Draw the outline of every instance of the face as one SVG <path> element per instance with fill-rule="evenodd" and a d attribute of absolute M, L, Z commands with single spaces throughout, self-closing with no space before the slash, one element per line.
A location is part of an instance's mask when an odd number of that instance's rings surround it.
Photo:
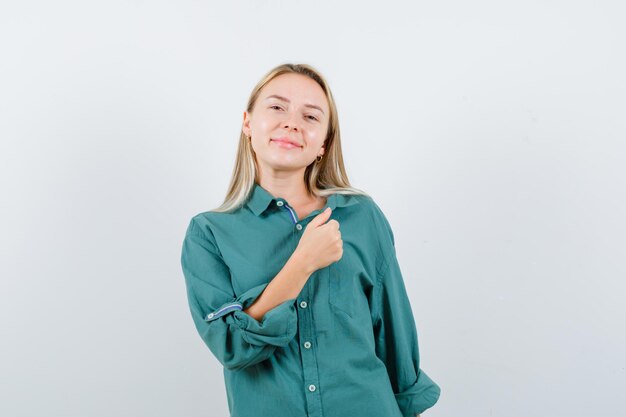
<path fill-rule="evenodd" d="M 327 99 L 322 89 L 315 81 L 304 75 L 291 73 L 278 76 L 263 87 L 257 99 L 252 113 L 244 112 L 244 119 L 242 130 L 246 136 L 251 137 L 251 143 L 256 155 L 257 163 L 261 170 L 301 170 L 313 162 L 318 155 L 323 155 L 329 120 L 329 111 Z"/>

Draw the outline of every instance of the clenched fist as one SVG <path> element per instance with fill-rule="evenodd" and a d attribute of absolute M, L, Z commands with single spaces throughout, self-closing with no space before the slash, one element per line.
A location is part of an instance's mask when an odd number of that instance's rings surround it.
<path fill-rule="evenodd" d="M 332 210 L 327 208 L 309 222 L 302 235 L 295 251 L 309 272 L 313 272 L 341 259 L 343 252 L 343 243 L 339 229 L 339 222 L 333 219 L 328 220 Z"/>

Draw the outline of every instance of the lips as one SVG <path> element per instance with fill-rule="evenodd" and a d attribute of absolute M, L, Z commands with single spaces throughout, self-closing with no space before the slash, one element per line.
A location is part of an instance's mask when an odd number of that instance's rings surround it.
<path fill-rule="evenodd" d="M 301 145 L 297 142 L 287 137 L 282 137 L 278 138 L 275 138 L 270 140 L 274 141 L 292 144 L 292 145 L 297 147 L 301 147 Z"/>

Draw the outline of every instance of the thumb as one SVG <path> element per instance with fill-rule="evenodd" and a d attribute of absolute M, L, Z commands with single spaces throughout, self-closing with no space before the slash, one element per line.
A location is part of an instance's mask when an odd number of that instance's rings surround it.
<path fill-rule="evenodd" d="M 325 207 L 327 208 L 313 218 L 310 223 L 314 223 L 315 227 L 323 224 L 328 220 L 330 216 L 332 211 L 329 207 Z"/>

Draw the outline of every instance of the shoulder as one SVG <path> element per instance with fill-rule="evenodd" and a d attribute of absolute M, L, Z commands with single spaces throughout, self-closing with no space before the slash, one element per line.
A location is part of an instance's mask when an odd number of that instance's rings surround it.
<path fill-rule="evenodd" d="M 336 203 L 337 207 L 344 207 L 370 213 L 374 210 L 378 208 L 378 206 L 371 195 L 367 194 L 357 194 L 339 193 L 335 193 L 334 196 L 336 199 Z"/>
<path fill-rule="evenodd" d="M 384 211 L 376 200 L 370 196 L 360 196 L 360 204 L 367 213 L 376 229 L 379 236 L 390 238 L 392 245 L 393 243 L 393 233 L 392 228 Z"/>
<path fill-rule="evenodd" d="M 371 221 L 379 217 L 379 213 L 382 212 L 373 198 L 373 197 L 368 194 L 344 194 L 338 193 L 333 196 L 336 198 L 336 209 L 340 209 L 349 211 L 351 216 L 356 215 L 365 217 Z"/>
<path fill-rule="evenodd" d="M 367 239 L 375 242 L 377 254 L 380 264 L 389 257 L 389 254 L 395 252 L 395 245 L 394 234 L 390 223 L 382 207 L 373 197 L 369 195 L 351 195 L 350 197 L 355 203 L 346 208 L 355 210 L 350 215 L 359 218 L 358 222 L 369 231 L 368 235 L 373 237 Z"/>
<path fill-rule="evenodd" d="M 373 230 L 375 234 L 378 245 L 378 249 L 377 262 L 376 262 L 378 274 L 382 274 L 389 260 L 395 253 L 395 242 L 393 230 L 384 210 L 378 202 L 373 198 L 369 198 L 364 203 L 370 217 Z"/>
<path fill-rule="evenodd" d="M 336 194 L 338 206 L 354 209 L 364 214 L 382 231 L 386 231 L 391 229 L 390 225 L 384 212 L 380 205 L 377 202 L 370 194 Z"/>
<path fill-rule="evenodd" d="M 205 238 L 209 240 L 214 240 L 213 232 L 213 228 L 225 220 L 229 216 L 233 215 L 229 213 L 210 211 L 204 211 L 195 214 L 190 218 L 185 235 L 193 235 Z"/>

